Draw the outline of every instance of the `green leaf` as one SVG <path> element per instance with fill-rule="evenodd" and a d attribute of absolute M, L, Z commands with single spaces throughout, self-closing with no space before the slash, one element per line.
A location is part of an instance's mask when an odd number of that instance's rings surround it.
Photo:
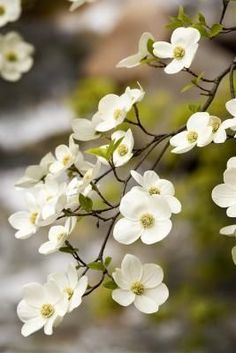
<path fill-rule="evenodd" d="M 88 212 L 92 210 L 93 206 L 93 202 L 90 198 L 85 196 L 82 194 L 80 194 L 79 197 L 79 201 L 80 205 L 82 208 L 83 209 Z"/>
<path fill-rule="evenodd" d="M 189 90 L 194 87 L 194 85 L 191 81 L 191 83 L 189 83 L 186 85 L 181 89 L 181 93 L 183 93 Z"/>
<path fill-rule="evenodd" d="M 65 246 L 66 247 L 63 247 L 59 248 L 59 250 L 60 252 L 72 254 L 76 251 L 78 251 L 78 249 Z"/>
<path fill-rule="evenodd" d="M 148 52 L 152 54 L 153 56 L 153 48 L 154 40 L 153 40 L 150 38 L 147 43 L 147 48 Z"/>
<path fill-rule="evenodd" d="M 106 289 L 111 289 L 113 290 L 117 288 L 117 287 L 116 283 L 112 280 L 108 280 L 103 283 L 103 287 L 108 288 Z"/>
<path fill-rule="evenodd" d="M 207 25 L 206 22 L 206 21 L 205 17 L 203 13 L 199 12 L 198 15 L 198 19 L 199 23 L 205 26 Z"/>
<path fill-rule="evenodd" d="M 105 267 L 108 267 L 110 264 L 112 260 L 112 257 L 108 256 L 108 258 L 107 256 L 104 262 Z"/>
<path fill-rule="evenodd" d="M 202 79 L 204 75 L 204 72 L 201 73 L 196 77 L 191 80 L 191 81 L 194 85 L 198 85 Z"/>
<path fill-rule="evenodd" d="M 223 25 L 219 24 L 220 23 L 217 23 L 213 24 L 210 30 L 210 38 L 212 38 L 218 35 L 223 29 Z"/>
<path fill-rule="evenodd" d="M 93 148 L 86 150 L 86 153 L 94 155 L 100 157 L 107 159 L 107 154 L 108 146 L 103 146 L 101 147 Z"/>
<path fill-rule="evenodd" d="M 102 262 L 98 261 L 100 262 L 92 262 L 88 264 L 88 266 L 91 270 L 100 271 L 104 271 L 105 269 L 105 268 Z"/>

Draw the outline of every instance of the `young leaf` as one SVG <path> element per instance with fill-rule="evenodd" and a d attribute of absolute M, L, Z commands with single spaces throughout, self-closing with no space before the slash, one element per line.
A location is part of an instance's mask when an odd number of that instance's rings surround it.
<path fill-rule="evenodd" d="M 87 197 L 82 194 L 80 194 L 79 197 L 79 201 L 81 208 L 88 212 L 92 210 L 93 205 L 93 201 L 88 197 Z"/>
<path fill-rule="evenodd" d="M 76 251 L 78 251 L 78 249 L 65 246 L 66 247 L 63 247 L 59 248 L 59 250 L 60 252 L 72 254 Z"/>
<path fill-rule="evenodd" d="M 100 262 L 92 262 L 88 264 L 88 266 L 91 270 L 100 271 L 104 271 L 105 269 L 104 265 Z"/>
<path fill-rule="evenodd" d="M 108 258 L 107 256 L 104 262 L 105 267 L 108 267 L 110 264 L 112 260 L 112 258 L 108 256 Z"/>
<path fill-rule="evenodd" d="M 98 156 L 99 157 L 101 157 L 107 159 L 107 154 L 108 146 L 104 146 L 104 147 L 91 148 L 91 149 L 86 150 L 86 153 Z"/>
<path fill-rule="evenodd" d="M 223 29 L 223 25 L 219 24 L 220 23 L 217 23 L 213 24 L 210 30 L 210 38 L 212 38 L 218 35 Z"/>

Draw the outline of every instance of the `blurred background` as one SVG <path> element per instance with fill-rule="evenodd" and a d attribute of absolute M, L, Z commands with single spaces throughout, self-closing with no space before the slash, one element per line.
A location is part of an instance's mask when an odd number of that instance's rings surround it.
<path fill-rule="evenodd" d="M 236 303 L 236 268 L 231 259 L 231 249 L 236 240 L 218 236 L 219 228 L 230 223 L 224 212 L 212 203 L 210 194 L 213 187 L 222 181 L 222 175 L 228 159 L 235 154 L 235 141 L 229 141 L 223 145 L 213 145 L 178 156 L 167 153 L 157 170 L 161 177 L 169 179 L 175 183 L 177 194 L 183 205 L 183 212 L 174 218 L 173 232 L 162 243 L 152 246 L 142 246 L 139 242 L 129 247 L 119 245 L 111 240 L 106 252 L 114 258 L 112 266 L 118 265 L 125 252 L 137 254 L 145 262 L 157 262 L 164 267 L 166 283 L 170 290 L 170 298 L 157 314 L 150 316 L 143 315 L 131 307 L 124 309 L 112 302 L 109 289 L 100 289 L 84 300 L 83 305 L 65 318 L 52 337 L 47 337 L 40 333 L 26 339 L 20 336 L 21 324 L 16 315 L 16 306 L 21 297 L 23 284 L 33 281 L 44 282 L 49 273 L 65 269 L 71 260 L 69 255 L 58 253 L 45 257 L 38 254 L 38 246 L 45 241 L 47 234 L 42 232 L 26 241 L 16 240 L 7 219 L 10 214 L 24 208 L 22 194 L 14 190 L 14 184 L 22 175 L 27 165 L 37 163 L 43 155 L 61 143 L 67 143 L 72 117 L 90 117 L 100 98 L 109 92 L 120 93 L 128 85 L 135 85 L 138 80 L 148 94 L 140 105 L 141 116 L 148 129 L 158 132 L 171 131 L 184 123 L 190 114 L 189 104 L 200 104 L 204 101 L 196 88 L 184 93 L 179 93 L 190 77 L 183 73 L 171 77 L 156 69 L 141 67 L 130 70 L 114 68 L 118 61 L 136 51 L 139 37 L 145 31 L 151 31 L 156 39 L 168 40 L 170 33 L 165 26 L 171 15 L 176 15 L 179 5 L 184 4 L 188 13 L 193 14 L 200 10 L 204 12 L 209 23 L 218 22 L 221 10 L 221 1 L 213 0 L 164 0 L 99 0 L 72 13 L 68 11 L 69 3 L 65 0 L 23 0 L 24 11 L 20 21 L 3 28 L 2 33 L 16 29 L 36 48 L 34 68 L 17 83 L 0 82 L 0 224 L 1 228 L 0 245 L 1 306 L 0 319 L 0 353 L 11 353 L 201 353 L 234 353 L 236 344 Z M 202 41 L 192 69 L 197 72 L 205 72 L 207 77 L 213 78 L 227 67 L 234 57 L 236 46 L 235 35 L 223 35 L 212 41 Z M 78 247 L 86 260 L 93 261 L 104 236 L 104 228 L 97 229 L 95 220 L 81 220 L 71 242 Z M 210 108 L 210 113 L 226 118 L 225 102 L 230 99 L 228 79 L 221 84 L 216 100 Z M 103 189 L 108 198 L 115 201 L 119 195 L 119 189 L 112 179 L 108 179 Z M 225 19 L 226 26 L 235 26 L 236 2 L 232 1 Z M 144 144 L 144 136 L 134 129 L 137 146 Z M 153 163 L 151 159 L 143 166 L 147 169 Z"/>

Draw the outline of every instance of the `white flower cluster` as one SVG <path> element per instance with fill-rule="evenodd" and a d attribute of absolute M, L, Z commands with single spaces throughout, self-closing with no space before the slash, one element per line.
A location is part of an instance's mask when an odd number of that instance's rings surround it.
<path fill-rule="evenodd" d="M 224 183 L 216 186 L 212 192 L 212 198 L 215 203 L 219 206 L 223 208 L 227 208 L 226 215 L 231 218 L 236 218 L 236 157 L 233 157 L 228 160 L 227 164 L 227 168 L 224 173 Z M 236 224 L 227 226 L 220 230 L 220 234 L 228 236 L 236 236 Z M 234 263 L 236 264 L 236 245 L 232 250 L 232 255 Z"/>
<path fill-rule="evenodd" d="M 88 277 L 79 274 L 74 265 L 70 265 L 66 273 L 55 273 L 48 276 L 47 282 L 43 285 L 36 283 L 31 283 L 24 286 L 23 292 L 23 300 L 18 304 L 17 311 L 19 318 L 24 324 L 22 328 L 22 335 L 26 337 L 43 328 L 46 335 L 51 335 L 53 332 L 53 327 L 58 326 L 67 312 L 69 313 L 79 306 L 82 302 L 82 298 L 88 286 Z"/>
<path fill-rule="evenodd" d="M 234 117 L 223 121 L 218 117 L 210 115 L 208 112 L 198 112 L 193 114 L 188 120 L 186 126 L 186 130 L 182 131 L 178 133 L 170 139 L 170 144 L 175 148 L 171 151 L 178 154 L 187 152 L 196 146 L 199 147 L 203 147 L 213 142 L 216 143 L 224 143 L 227 138 L 227 134 L 226 130 L 229 129 L 236 131 L 236 99 L 232 99 L 226 103 L 226 109 Z"/>
<path fill-rule="evenodd" d="M 122 68 L 122 67 L 131 68 L 139 65 L 143 63 L 155 61 L 158 59 L 173 59 L 170 63 L 166 65 L 164 71 L 168 74 L 174 74 L 179 72 L 185 68 L 189 68 L 194 58 L 197 51 L 199 45 L 198 43 L 201 37 L 200 33 L 197 29 L 190 27 L 186 28 L 180 27 L 175 29 L 171 37 L 171 43 L 163 41 L 155 41 L 153 36 L 149 33 L 145 33 L 141 36 L 137 53 L 120 61 L 116 66 Z"/>
<path fill-rule="evenodd" d="M 10 32 L 6 34 L 0 34 L 0 76 L 4 79 L 8 81 L 14 82 L 19 80 L 24 73 L 28 72 L 31 68 L 33 64 L 33 60 L 32 56 L 34 52 L 34 49 L 32 45 L 24 41 L 22 37 L 18 33 L 14 32 Z M 18 20 L 21 14 L 21 0 L 0 0 L 0 27 L 2 27 L 8 23 Z"/>

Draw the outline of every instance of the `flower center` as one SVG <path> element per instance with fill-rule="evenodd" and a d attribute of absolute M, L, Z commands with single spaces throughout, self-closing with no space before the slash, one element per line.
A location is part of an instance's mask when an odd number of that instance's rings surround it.
<path fill-rule="evenodd" d="M 69 288 L 65 288 L 64 290 L 68 297 L 68 300 L 71 300 L 72 296 L 73 296 L 74 292 L 72 288 L 68 287 Z"/>
<path fill-rule="evenodd" d="M 49 318 L 53 315 L 55 311 L 53 306 L 50 304 L 43 304 L 40 311 L 42 316 L 45 318 Z"/>
<path fill-rule="evenodd" d="M 114 115 L 113 116 L 115 120 L 118 120 L 123 117 L 123 110 L 119 109 L 117 109 L 114 111 Z"/>
<path fill-rule="evenodd" d="M 57 240 L 60 241 L 64 239 L 65 237 L 66 239 L 66 233 L 61 233 L 57 235 Z"/>
<path fill-rule="evenodd" d="M 150 214 L 144 214 L 140 219 L 140 221 L 144 229 L 149 229 L 153 227 L 155 222 L 155 221 L 154 217 Z"/>
<path fill-rule="evenodd" d="M 175 59 L 177 60 L 181 60 L 185 55 L 185 49 L 182 47 L 178 46 L 174 48 L 174 50 L 173 54 Z"/>
<path fill-rule="evenodd" d="M 160 194 L 160 192 L 159 188 L 152 186 L 154 187 L 150 187 L 148 191 L 150 195 Z"/>
<path fill-rule="evenodd" d="M 4 6 L 2 5 L 0 5 L 0 16 L 3 16 L 6 12 L 6 10 Z"/>
<path fill-rule="evenodd" d="M 5 55 L 5 59 L 10 62 L 15 63 L 13 62 L 17 62 L 18 58 L 17 54 L 14 52 L 7 52 Z"/>
<path fill-rule="evenodd" d="M 122 157 L 123 156 L 125 156 L 128 152 L 128 147 L 124 144 L 120 144 L 117 149 L 118 154 Z"/>
<path fill-rule="evenodd" d="M 64 166 L 67 166 L 71 161 L 71 156 L 70 155 L 66 155 L 63 159 L 63 161 L 62 162 Z"/>
<path fill-rule="evenodd" d="M 187 135 L 187 139 L 189 143 L 192 143 L 196 142 L 198 137 L 198 133 L 194 131 L 189 131 Z"/>
<path fill-rule="evenodd" d="M 31 212 L 30 219 L 31 223 L 34 224 L 35 224 L 38 216 L 38 212 L 33 212 L 32 214 Z"/>
<path fill-rule="evenodd" d="M 217 132 L 221 124 L 221 120 L 217 117 L 216 116 L 212 116 L 210 117 L 209 126 L 213 127 L 212 128 L 212 132 L 215 133 Z"/>
<path fill-rule="evenodd" d="M 131 287 L 131 291 L 136 295 L 143 295 L 144 293 L 144 289 L 145 289 L 143 284 L 140 282 L 134 282 Z"/>

